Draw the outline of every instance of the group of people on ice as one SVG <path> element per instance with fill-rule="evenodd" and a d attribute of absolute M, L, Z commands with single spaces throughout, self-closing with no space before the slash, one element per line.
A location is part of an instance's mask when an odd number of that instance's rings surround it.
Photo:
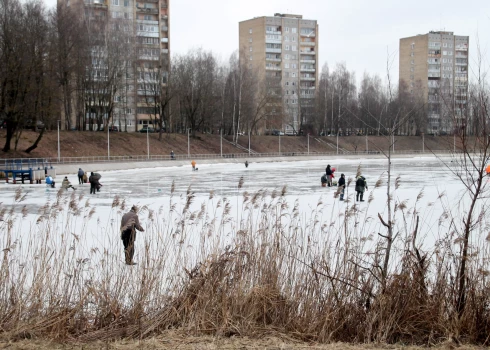
<path fill-rule="evenodd" d="M 101 177 L 100 173 L 92 172 L 88 178 L 86 173 L 80 167 L 77 174 L 78 176 L 79 184 L 90 183 L 90 194 L 94 194 L 99 191 L 102 186 L 99 181 Z M 72 185 L 66 175 L 62 182 L 61 188 L 66 190 L 70 188 L 76 191 L 76 188 Z M 46 185 L 51 186 L 49 187 L 55 188 L 56 181 L 49 175 L 45 179 Z"/>
<path fill-rule="evenodd" d="M 342 173 L 340 178 L 339 178 L 338 182 L 334 182 L 334 174 L 336 169 L 332 167 L 329 163 L 326 168 L 325 173 L 321 178 L 322 187 L 329 187 L 337 185 L 339 189 L 340 193 L 340 201 L 344 201 L 344 195 L 346 186 L 345 175 Z M 369 189 L 367 183 L 365 176 L 359 175 L 356 179 L 355 185 L 356 195 L 356 201 L 364 202 L 363 196 L 365 191 Z"/>

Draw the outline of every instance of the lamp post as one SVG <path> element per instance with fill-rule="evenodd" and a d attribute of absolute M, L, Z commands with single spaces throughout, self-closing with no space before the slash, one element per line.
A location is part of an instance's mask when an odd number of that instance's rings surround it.
<path fill-rule="evenodd" d="M 310 133 L 308 133 L 307 136 L 307 148 L 308 156 L 310 152 L 309 147 L 309 139 Z"/>
<path fill-rule="evenodd" d="M 60 122 L 62 121 L 58 120 L 57 126 L 57 130 L 58 146 L 58 164 L 60 161 Z"/>
<path fill-rule="evenodd" d="M 110 144 L 109 131 L 109 127 L 107 127 L 107 148 L 108 156 L 108 160 L 110 160 Z"/>
<path fill-rule="evenodd" d="M 251 136 L 250 131 L 249 129 L 248 136 L 248 153 L 250 156 L 251 150 Z"/>
<path fill-rule="evenodd" d="M 187 131 L 188 135 L 188 157 L 190 157 L 190 130 L 192 129 L 188 128 L 187 130 L 188 132 Z"/>
<path fill-rule="evenodd" d="M 281 131 L 279 131 L 279 157 L 281 154 Z"/>
<path fill-rule="evenodd" d="M 223 151 L 222 138 L 222 134 L 223 132 L 221 128 L 220 131 L 220 153 L 222 158 L 223 156 Z"/>
<path fill-rule="evenodd" d="M 425 153 L 425 133 L 422 133 L 422 153 Z"/>
<path fill-rule="evenodd" d="M 150 153 L 149 140 L 149 124 L 148 124 L 146 132 L 147 134 L 147 158 L 149 161 L 150 157 Z"/>
<path fill-rule="evenodd" d="M 370 153 L 369 152 L 368 147 L 368 135 L 366 131 L 365 141 L 366 143 L 366 154 Z"/>

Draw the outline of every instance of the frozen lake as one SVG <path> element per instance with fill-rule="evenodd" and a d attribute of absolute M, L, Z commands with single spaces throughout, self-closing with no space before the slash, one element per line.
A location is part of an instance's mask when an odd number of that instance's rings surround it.
<path fill-rule="evenodd" d="M 377 214 L 386 215 L 386 181 L 387 161 L 382 159 L 365 159 L 361 160 L 348 160 L 250 163 L 248 169 L 242 164 L 197 164 L 199 171 L 192 171 L 191 166 L 173 166 L 156 168 L 101 172 L 103 188 L 95 195 L 89 195 L 89 184 L 79 185 L 75 174 L 68 177 L 77 189 L 74 197 L 72 191 L 58 192 L 63 176 L 57 175 L 57 189 L 52 189 L 42 185 L 22 185 L 0 184 L 0 194 L 3 210 L 11 211 L 14 219 L 13 232 L 20 238 L 27 232 L 41 232 L 55 204 L 60 215 L 48 224 L 58 232 L 68 232 L 82 238 L 86 253 L 94 247 L 116 249 L 115 254 L 120 254 L 121 249 L 118 234 L 120 220 L 123 210 L 115 210 L 114 198 L 118 197 L 118 202 L 125 201 L 125 211 L 135 204 L 143 208 L 139 218 L 146 229 L 145 238 L 160 235 L 164 228 L 173 235 L 180 232 L 178 227 L 183 221 L 196 222 L 196 217 L 203 217 L 198 227 L 184 238 L 189 245 L 196 244 L 201 240 L 200 232 L 222 219 L 224 203 L 228 203 L 225 236 L 232 236 L 242 227 L 241 222 L 253 214 L 244 214 L 245 197 L 249 198 L 258 193 L 272 201 L 281 197 L 294 214 L 303 220 L 304 224 L 314 219 L 323 223 L 324 228 L 314 234 L 341 232 L 347 212 L 354 204 L 354 182 L 346 190 L 347 201 L 341 203 L 334 195 L 336 188 L 320 187 L 320 179 L 328 163 L 337 169 L 336 179 L 344 172 L 347 180 L 354 179 L 359 164 L 370 188 L 365 197 L 366 202 L 358 204 L 356 215 L 356 234 L 366 237 L 375 235 L 382 230 Z M 401 210 L 397 210 L 397 227 L 407 235 L 413 226 L 413 212 L 417 213 L 421 220 L 419 237 L 424 245 L 432 246 L 447 229 L 441 226 L 440 217 L 450 210 L 464 211 L 464 185 L 438 159 L 431 157 L 392 159 L 393 175 L 392 179 L 393 191 L 396 176 L 400 177 L 399 187 L 394 193 L 394 202 L 404 204 Z M 90 214 L 69 214 L 70 206 L 76 201 L 79 208 L 90 208 Z M 15 201 L 20 188 L 24 197 L 21 201 Z M 6 230 L 6 220 L 0 226 L 0 231 Z M 279 196 L 285 185 L 286 189 L 284 197 Z M 375 184 L 379 179 L 384 180 L 375 189 Z M 87 172 L 98 170 L 84 168 Z M 281 220 L 287 220 L 288 213 Z"/>

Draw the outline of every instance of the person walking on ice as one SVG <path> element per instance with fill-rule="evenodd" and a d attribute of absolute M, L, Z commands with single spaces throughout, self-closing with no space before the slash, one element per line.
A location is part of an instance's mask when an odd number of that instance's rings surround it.
<path fill-rule="evenodd" d="M 133 265 L 137 264 L 133 261 L 134 251 L 134 244 L 136 237 L 136 230 L 144 232 L 143 228 L 140 224 L 139 219 L 137 214 L 138 210 L 137 206 L 133 205 L 130 211 L 123 215 L 121 222 L 121 227 L 120 229 L 121 233 L 121 237 L 124 246 L 125 260 L 126 265 Z"/>
<path fill-rule="evenodd" d="M 196 166 L 196 162 L 193 160 L 191 162 L 193 172 L 194 171 L 198 170 L 198 168 Z"/>
<path fill-rule="evenodd" d="M 356 192 L 356 201 L 364 202 L 363 197 L 365 191 L 368 190 L 367 182 L 364 176 L 360 175 L 357 177 L 356 184 L 356 188 L 355 186 Z"/>

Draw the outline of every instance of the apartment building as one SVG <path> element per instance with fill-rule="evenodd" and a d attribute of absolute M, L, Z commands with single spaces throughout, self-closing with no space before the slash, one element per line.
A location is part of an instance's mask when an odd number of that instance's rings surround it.
<path fill-rule="evenodd" d="M 241 63 L 247 62 L 248 66 L 255 72 L 262 83 L 266 85 L 268 89 L 278 96 L 278 103 L 269 111 L 270 115 L 265 126 L 266 130 L 279 128 L 289 135 L 296 133 L 309 114 L 314 112 L 314 99 L 318 82 L 318 51 L 319 33 L 317 21 L 304 19 L 301 15 L 277 13 L 273 16 L 259 17 L 239 22 L 239 54 Z"/>
<path fill-rule="evenodd" d="M 467 115 L 468 91 L 469 36 L 456 36 L 453 32 L 443 31 L 432 31 L 427 34 L 404 38 L 400 39 L 399 62 L 399 72 L 400 88 L 406 87 L 411 95 L 422 93 L 427 112 L 427 132 L 437 134 L 452 133 L 457 124 L 464 123 Z"/>
<path fill-rule="evenodd" d="M 91 59 L 92 65 L 88 69 L 87 79 L 97 81 L 101 84 L 107 81 L 107 73 L 110 69 L 110 65 L 118 64 L 118 87 L 112 90 L 116 92 L 109 97 L 114 100 L 111 125 L 118 126 L 122 130 L 137 131 L 146 126 L 153 123 L 158 114 L 158 95 L 167 82 L 170 65 L 169 18 L 169 0 L 71 0 L 57 0 L 66 6 L 70 6 L 83 15 L 89 29 L 90 35 L 96 36 L 102 32 L 117 37 L 116 42 L 124 43 L 119 49 L 124 51 L 117 58 L 109 60 L 110 55 L 107 51 L 107 46 L 103 49 L 98 49 L 97 39 L 93 40 L 94 46 Z M 92 121 L 97 109 L 108 105 L 106 101 L 103 106 L 91 101 L 86 113 L 88 122 Z"/>

